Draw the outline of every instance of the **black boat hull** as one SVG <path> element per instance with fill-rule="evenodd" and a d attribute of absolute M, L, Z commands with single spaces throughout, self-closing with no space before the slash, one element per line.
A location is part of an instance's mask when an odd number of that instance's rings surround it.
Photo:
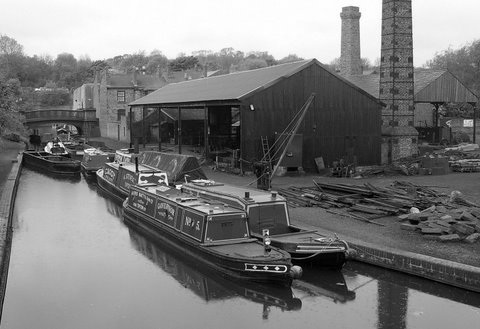
<path fill-rule="evenodd" d="M 71 158 L 58 155 L 51 155 L 45 152 L 25 151 L 23 154 L 23 163 L 27 166 L 47 172 L 52 174 L 59 175 L 80 175 L 81 169 L 80 161 L 72 159 Z"/>
<path fill-rule="evenodd" d="M 245 263 L 249 261 L 241 258 L 220 258 L 216 255 L 211 254 L 205 251 L 197 245 L 193 244 L 187 239 L 185 239 L 174 230 L 136 211 L 131 209 L 128 206 L 123 209 L 124 220 L 131 225 L 135 225 L 144 230 L 155 233 L 165 243 L 178 250 L 183 254 L 193 257 L 197 260 L 227 276 L 241 280 L 249 280 L 261 283 L 265 283 L 286 286 L 290 286 L 292 282 L 292 278 L 289 271 L 284 273 L 258 272 L 245 272 Z M 282 262 L 282 265 L 286 263 Z"/>
<path fill-rule="evenodd" d="M 97 183 L 98 187 L 111 198 L 120 203 L 122 203 L 128 196 L 128 192 L 120 188 L 106 180 L 103 176 L 103 170 L 98 170 L 96 173 Z"/>

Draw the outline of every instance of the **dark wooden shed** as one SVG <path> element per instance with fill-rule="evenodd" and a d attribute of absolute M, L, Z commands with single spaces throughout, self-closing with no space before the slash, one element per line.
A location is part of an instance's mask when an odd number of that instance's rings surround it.
<path fill-rule="evenodd" d="M 129 104 L 133 107 L 164 108 L 177 108 L 179 119 L 182 112 L 192 109 L 204 108 L 205 114 L 204 129 L 207 154 L 222 146 L 218 141 L 228 137 L 229 143 L 225 142 L 225 147 L 238 147 L 242 158 L 246 164 L 261 159 L 263 155 L 262 151 L 261 136 L 267 137 L 271 145 L 274 141 L 276 135 L 284 130 L 305 103 L 311 94 L 315 92 L 315 97 L 298 132 L 302 137 L 302 165 L 305 170 L 316 170 L 314 158 L 323 157 L 326 166 L 341 158 L 356 159 L 358 165 L 380 164 L 381 125 L 381 113 L 382 103 L 365 91 L 329 70 L 316 60 L 312 59 L 214 77 L 188 81 L 168 85 Z M 238 132 L 238 139 L 231 135 L 235 127 Z M 181 118 L 178 130 L 181 136 Z"/>

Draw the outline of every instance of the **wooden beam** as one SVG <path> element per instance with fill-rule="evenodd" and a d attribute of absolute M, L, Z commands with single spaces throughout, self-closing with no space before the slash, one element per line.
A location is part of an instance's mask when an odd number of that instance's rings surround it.
<path fill-rule="evenodd" d="M 161 152 L 162 148 L 161 138 L 162 134 L 162 129 L 161 124 L 162 120 L 161 119 L 162 115 L 161 108 L 157 108 L 158 114 L 158 151 Z"/>
<path fill-rule="evenodd" d="M 204 140 L 205 154 L 205 158 L 207 159 L 209 155 L 209 132 L 208 113 L 208 108 L 205 104 L 204 106 Z"/>

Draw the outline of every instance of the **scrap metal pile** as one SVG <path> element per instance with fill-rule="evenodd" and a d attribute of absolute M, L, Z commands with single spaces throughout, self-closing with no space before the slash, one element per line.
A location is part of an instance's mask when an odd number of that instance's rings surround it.
<path fill-rule="evenodd" d="M 403 181 L 395 181 L 388 187 L 381 187 L 366 183 L 362 185 L 322 183 L 314 180 L 314 185 L 309 187 L 296 187 L 282 188 L 277 191 L 286 198 L 290 207 L 318 207 L 323 208 L 330 213 L 363 221 L 372 224 L 385 226 L 374 219 L 393 216 L 398 216 L 402 229 L 422 233 L 424 237 L 441 241 L 457 241 L 464 240 L 472 243 L 480 240 L 480 206 L 468 200 L 457 190 L 449 194 L 439 192 L 432 188 Z"/>

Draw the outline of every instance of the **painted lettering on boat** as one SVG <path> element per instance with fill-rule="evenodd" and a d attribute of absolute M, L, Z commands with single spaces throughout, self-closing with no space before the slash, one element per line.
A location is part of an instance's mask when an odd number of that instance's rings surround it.
<path fill-rule="evenodd" d="M 117 171 L 109 167 L 105 167 L 104 170 L 103 176 L 105 180 L 109 181 L 110 183 L 114 183 L 116 179 L 117 175 Z"/>
<path fill-rule="evenodd" d="M 147 194 L 143 192 L 136 190 L 132 190 L 130 196 L 131 194 L 131 199 L 130 204 L 136 209 L 144 213 L 153 217 L 154 213 L 155 199 Z"/>
<path fill-rule="evenodd" d="M 131 173 L 127 171 L 124 171 L 122 176 L 121 187 L 122 187 L 128 190 L 130 186 L 135 185 L 137 182 L 137 175 Z"/>
<path fill-rule="evenodd" d="M 195 238 L 198 240 L 201 240 L 203 234 L 204 222 L 204 217 L 201 215 L 185 210 L 183 218 L 183 223 L 181 228 L 182 232 Z"/>
<path fill-rule="evenodd" d="M 176 212 L 176 207 L 164 202 L 161 202 L 159 199 L 157 202 L 155 217 L 168 225 L 173 226 Z"/>

